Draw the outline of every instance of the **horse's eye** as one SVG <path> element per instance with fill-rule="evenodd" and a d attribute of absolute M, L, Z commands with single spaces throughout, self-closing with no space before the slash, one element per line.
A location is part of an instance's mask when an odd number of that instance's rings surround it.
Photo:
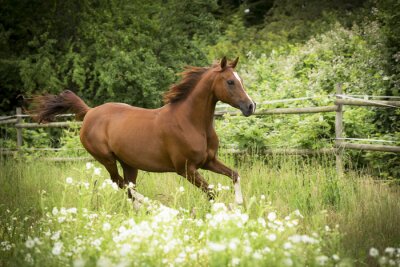
<path fill-rule="evenodd" d="M 229 80 L 227 81 L 228 85 L 234 85 L 234 81 L 233 80 Z"/>

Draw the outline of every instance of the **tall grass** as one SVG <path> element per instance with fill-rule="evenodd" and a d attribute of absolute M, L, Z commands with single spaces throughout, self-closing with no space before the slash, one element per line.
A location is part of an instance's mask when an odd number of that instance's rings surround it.
<path fill-rule="evenodd" d="M 251 260 L 244 251 L 236 255 L 226 252 L 223 257 L 216 254 L 226 240 L 236 237 L 238 229 L 233 226 L 213 229 L 212 216 L 216 212 L 203 193 L 178 175 L 170 173 L 160 174 L 139 172 L 137 190 L 147 197 L 180 212 L 182 221 L 176 224 L 175 233 L 184 239 L 184 235 L 197 235 L 202 231 L 206 232 L 206 240 L 192 244 L 194 248 L 198 244 L 199 251 L 194 262 L 204 266 L 233 265 L 253 266 L 258 264 L 295 266 L 324 264 L 335 265 L 335 260 L 324 261 L 319 255 L 340 255 L 341 265 L 367 266 L 378 264 L 377 260 L 369 255 L 371 246 L 382 252 L 386 247 L 400 247 L 400 190 L 375 181 L 371 176 L 354 171 L 350 171 L 340 178 L 336 176 L 333 159 L 328 156 L 309 157 L 272 155 L 263 158 L 255 156 L 238 158 L 224 155 L 223 159 L 229 166 L 236 166 L 241 176 L 245 205 L 242 209 L 228 208 L 233 201 L 231 181 L 226 177 L 205 171 L 201 172 L 218 191 L 215 203 L 225 203 L 228 210 L 223 211 L 250 217 L 240 236 L 249 239 L 254 252 Z M 91 224 L 100 241 L 103 234 L 102 225 L 109 223 L 117 230 L 131 218 L 140 221 L 154 222 L 151 213 L 143 211 L 135 212 L 124 190 L 113 190 L 105 169 L 95 163 L 93 167 L 82 162 L 72 163 L 52 163 L 38 159 L 29 161 L 17 160 L 0 160 L 0 238 L 3 243 L 0 247 L 0 266 L 43 265 L 78 265 L 80 257 L 85 266 L 100 265 L 108 248 L 103 244 L 103 250 L 85 251 L 91 257 L 85 258 L 82 252 L 72 255 L 62 255 L 53 258 L 34 256 L 39 255 L 29 251 L 31 243 L 46 251 L 46 239 L 50 240 L 47 246 L 49 253 L 57 249 L 55 242 L 45 236 L 45 229 L 55 231 L 62 229 L 66 234 L 62 237 L 64 247 L 77 236 L 89 236 L 93 233 L 88 230 L 86 224 Z M 279 223 L 280 217 L 292 214 L 297 209 L 302 216 L 299 226 L 285 228 L 281 246 L 270 244 L 265 231 L 272 231 L 274 226 L 268 223 Z M 316 235 L 320 239 L 318 247 L 299 247 L 297 252 L 289 252 L 282 248 L 294 234 Z M 146 257 L 147 249 L 134 252 L 143 256 L 139 264 L 164 265 L 171 263 L 158 261 L 157 257 Z M 55 209 L 77 208 L 77 214 L 70 218 L 66 215 L 68 227 Z M 178 265 L 194 265 L 189 258 L 180 258 L 177 251 L 173 262 Z M 214 254 L 202 255 L 200 245 L 209 247 Z M 262 220 L 268 222 L 267 230 L 252 224 Z M 261 250 L 266 243 L 273 251 L 273 257 Z M 193 220 L 201 220 L 205 224 L 196 228 L 191 224 Z M 87 221 L 90 213 L 97 214 L 97 226 L 95 221 Z M 32 241 L 34 236 L 41 238 L 39 242 Z M 380 261 L 381 265 L 390 264 L 387 257 L 386 262 Z M 181 224 L 188 224 L 187 229 L 181 228 Z M 277 229 L 278 244 L 281 234 Z M 279 219 L 269 220 L 277 214 Z M 105 232 L 103 239 L 108 239 Z"/>

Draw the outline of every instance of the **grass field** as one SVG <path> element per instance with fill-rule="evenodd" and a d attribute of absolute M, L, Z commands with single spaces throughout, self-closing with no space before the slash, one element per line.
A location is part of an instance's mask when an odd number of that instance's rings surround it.
<path fill-rule="evenodd" d="M 400 189 L 395 186 L 390 187 L 356 171 L 348 171 L 343 178 L 337 178 L 331 157 L 306 158 L 291 156 L 284 157 L 273 155 L 265 158 L 247 157 L 236 159 L 226 156 L 223 160 L 231 166 L 236 166 L 242 178 L 242 188 L 246 204 L 242 207 L 232 206 L 234 196 L 231 183 L 226 177 L 205 171 L 202 172 L 218 192 L 216 200 L 211 204 L 201 192 L 176 174 L 152 174 L 139 172 L 137 190 L 149 199 L 139 211 L 135 211 L 123 190 L 119 190 L 108 178 L 106 171 L 96 163 L 51 163 L 39 159 L 23 161 L 0 160 L 0 266 L 379 266 L 400 266 Z"/>

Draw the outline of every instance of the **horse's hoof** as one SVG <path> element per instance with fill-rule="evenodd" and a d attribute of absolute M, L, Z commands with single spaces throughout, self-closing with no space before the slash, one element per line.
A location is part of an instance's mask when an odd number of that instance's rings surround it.
<path fill-rule="evenodd" d="M 236 199 L 235 202 L 237 205 L 242 206 L 243 204 L 243 199 Z"/>
<path fill-rule="evenodd" d="M 135 200 L 133 200 L 133 207 L 137 212 L 142 206 L 143 205 L 139 202 Z"/>

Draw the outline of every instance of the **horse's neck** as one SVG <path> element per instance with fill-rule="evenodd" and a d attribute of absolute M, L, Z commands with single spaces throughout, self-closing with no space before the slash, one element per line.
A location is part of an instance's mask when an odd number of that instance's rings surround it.
<path fill-rule="evenodd" d="M 188 95 L 187 99 L 183 100 L 182 106 L 185 110 L 185 115 L 190 122 L 196 127 L 200 130 L 209 130 L 210 127 L 213 127 L 214 112 L 217 101 L 213 94 L 211 90 L 211 83 L 201 84 L 195 87 L 192 92 Z"/>

